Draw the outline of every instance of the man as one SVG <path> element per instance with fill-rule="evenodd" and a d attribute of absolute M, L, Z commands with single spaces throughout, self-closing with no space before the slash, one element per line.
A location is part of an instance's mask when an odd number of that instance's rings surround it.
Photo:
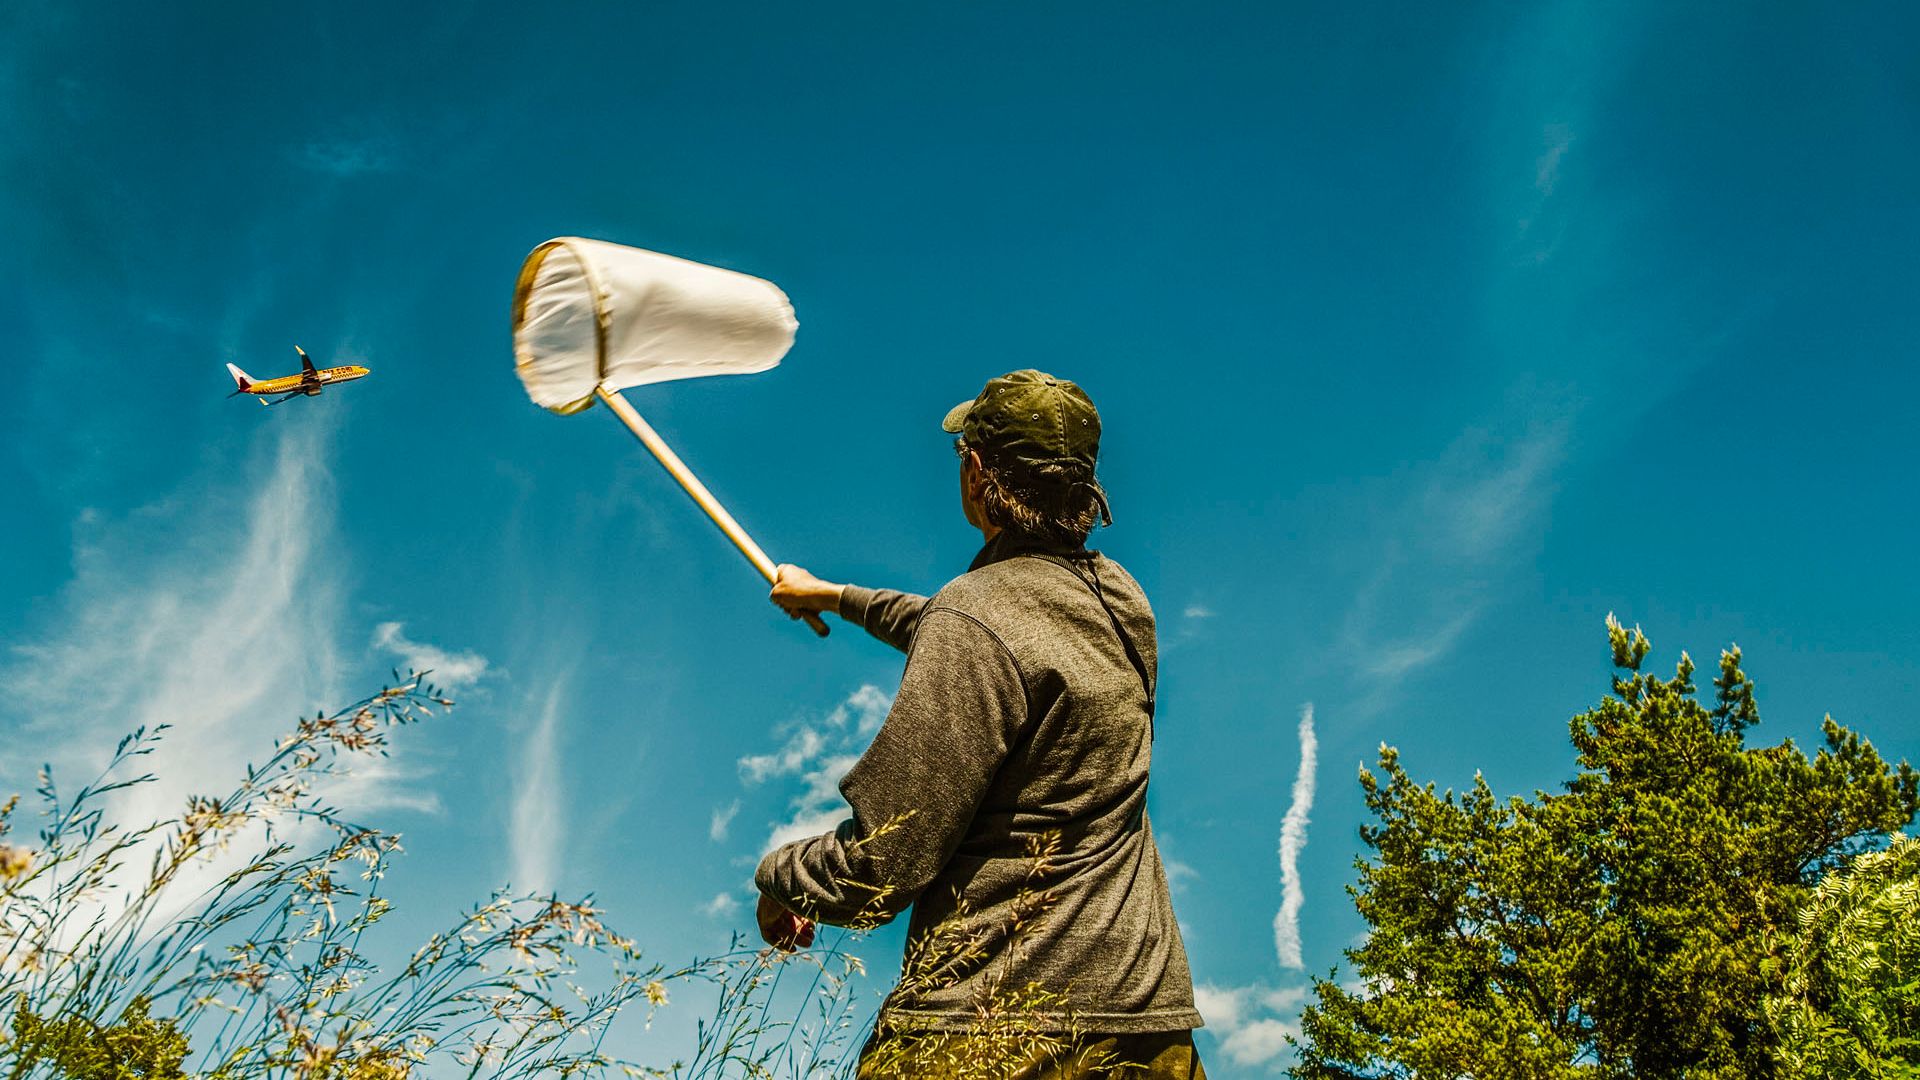
<path fill-rule="evenodd" d="M 886 721 L 840 786 L 854 814 L 833 832 L 781 846 L 760 862 L 759 924 L 768 943 L 786 949 L 810 945 L 814 922 L 875 926 L 913 906 L 901 981 L 883 1005 L 875 1036 L 862 1052 L 861 1078 L 973 1074 L 1048 1077 L 1109 1076 L 1114 1062 L 1142 1067 L 1150 1077 L 1204 1078 L 1190 1036 L 1198 1025 L 1188 965 L 1145 810 L 1153 730 L 1156 645 L 1152 612 L 1139 585 L 1116 563 L 1083 546 L 1092 526 L 1111 519 L 1095 471 L 1101 428 L 1095 406 L 1074 383 L 1028 369 L 1001 376 L 949 413 L 942 427 L 959 437 L 961 508 L 986 541 L 969 570 L 930 598 L 823 581 L 795 566 L 781 566 L 771 599 L 792 615 L 829 610 L 908 654 L 902 682 Z"/>

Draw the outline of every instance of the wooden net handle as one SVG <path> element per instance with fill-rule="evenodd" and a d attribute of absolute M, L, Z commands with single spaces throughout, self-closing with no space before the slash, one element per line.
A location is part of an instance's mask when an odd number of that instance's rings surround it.
<path fill-rule="evenodd" d="M 661 463 L 672 476 L 770 584 L 777 580 L 776 565 L 649 424 L 641 417 L 618 391 L 611 391 L 596 387 L 596 395 Z M 824 637 L 831 631 L 818 613 L 808 612 L 801 616 L 817 635 Z"/>

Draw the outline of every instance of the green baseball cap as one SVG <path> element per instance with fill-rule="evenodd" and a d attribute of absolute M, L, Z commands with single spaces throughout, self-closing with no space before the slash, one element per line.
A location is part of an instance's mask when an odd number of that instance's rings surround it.
<path fill-rule="evenodd" d="M 1100 435 L 1100 418 L 1090 398 L 1075 383 L 1027 368 L 991 379 L 976 398 L 958 404 L 948 412 L 941 427 L 949 433 L 960 435 L 987 460 L 1010 465 L 1079 464 L 1090 470 L 1096 465 Z"/>
<path fill-rule="evenodd" d="M 977 397 L 954 406 L 943 419 L 943 431 L 961 436 L 988 464 L 1014 472 L 1016 482 L 1032 477 L 1031 468 L 1046 465 L 1079 466 L 1086 475 L 1080 482 L 1092 487 L 1104 518 L 1110 518 L 1104 493 L 1094 479 L 1101 432 L 1100 416 L 1088 395 L 1077 384 L 1031 368 L 992 378 Z"/>

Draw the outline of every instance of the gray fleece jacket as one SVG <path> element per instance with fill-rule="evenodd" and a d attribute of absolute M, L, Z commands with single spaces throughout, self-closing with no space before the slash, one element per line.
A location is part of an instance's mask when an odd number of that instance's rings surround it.
<path fill-rule="evenodd" d="M 1049 550 L 1003 533 L 983 549 L 970 570 L 930 598 L 848 586 L 838 613 L 908 655 L 899 692 L 881 729 L 839 786 L 854 814 L 831 833 L 784 845 L 762 860 L 755 879 L 761 891 L 807 917 L 831 924 L 881 923 L 913 906 L 901 981 L 883 1008 L 882 1022 L 895 1030 L 968 1030 L 1013 991 L 1039 989 L 1047 1002 L 1045 1027 L 1122 1035 L 1200 1027 L 1186 956 L 1146 814 L 1156 653 L 1153 615 L 1142 589 L 1118 564 L 1096 553 Z M 1130 660 L 1116 621 L 1141 663 Z"/>

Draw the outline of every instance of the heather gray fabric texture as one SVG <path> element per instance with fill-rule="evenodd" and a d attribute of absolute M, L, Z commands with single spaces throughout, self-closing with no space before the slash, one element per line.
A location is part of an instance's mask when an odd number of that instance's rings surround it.
<path fill-rule="evenodd" d="M 1088 579 L 1095 578 L 1153 678 L 1156 655 L 1153 615 L 1142 589 L 1117 563 L 1094 553 L 1048 552 L 1003 534 L 981 551 L 972 569 L 929 598 L 849 586 L 839 613 L 909 655 L 899 691 L 882 728 L 839 786 L 854 814 L 833 832 L 784 845 L 761 860 L 755 880 L 761 891 L 806 916 L 830 924 L 888 920 L 912 905 L 902 982 L 884 1005 L 882 1022 L 893 1030 L 964 1031 L 977 1020 L 994 984 L 1008 990 L 1035 984 L 1071 1003 L 1068 1013 L 1049 1018 L 1059 1028 L 1121 1035 L 1197 1028 L 1189 968 L 1145 808 L 1152 740 L 1148 692 L 1087 580 L 1037 553 L 1068 556 Z M 925 959 L 958 936 L 977 949 L 931 977 Z M 1059 845 L 1037 877 L 1032 846 L 1051 834 Z M 1009 932 L 1018 915 L 1029 925 L 1017 950 Z M 1044 916 L 1031 920 L 1038 897 L 1047 897 Z"/>

